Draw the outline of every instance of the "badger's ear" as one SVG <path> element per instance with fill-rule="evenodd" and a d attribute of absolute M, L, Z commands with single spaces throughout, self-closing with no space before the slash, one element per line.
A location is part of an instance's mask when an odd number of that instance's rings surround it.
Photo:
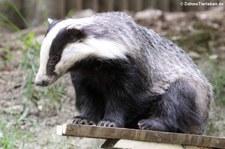
<path fill-rule="evenodd" d="M 85 30 L 74 28 L 68 28 L 66 29 L 70 36 L 70 37 L 78 39 L 81 39 L 85 37 L 86 35 L 84 31 Z"/>
<path fill-rule="evenodd" d="M 48 18 L 48 23 L 51 24 L 54 20 L 50 18 Z"/>

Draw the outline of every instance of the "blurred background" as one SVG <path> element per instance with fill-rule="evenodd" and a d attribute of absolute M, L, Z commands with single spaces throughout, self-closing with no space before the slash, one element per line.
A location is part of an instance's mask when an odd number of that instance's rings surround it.
<path fill-rule="evenodd" d="M 192 58 L 209 80 L 213 87 L 214 95 L 214 102 L 211 106 L 210 118 L 207 130 L 207 135 L 221 136 L 225 136 L 225 0 L 0 0 L 0 148 L 8 149 L 15 148 L 99 148 L 101 144 L 104 140 L 100 140 L 83 138 L 69 138 L 56 135 L 56 125 L 63 124 L 69 119 L 78 114 L 74 106 L 74 91 L 68 75 L 64 76 L 54 84 L 47 88 L 36 87 L 33 83 L 39 64 L 39 50 L 45 34 L 48 25 L 47 18 L 62 19 L 73 17 L 78 18 L 93 15 L 98 12 L 117 11 L 124 11 L 133 17 L 137 23 L 154 30 L 161 35 L 166 37 L 174 42 L 184 49 Z"/>

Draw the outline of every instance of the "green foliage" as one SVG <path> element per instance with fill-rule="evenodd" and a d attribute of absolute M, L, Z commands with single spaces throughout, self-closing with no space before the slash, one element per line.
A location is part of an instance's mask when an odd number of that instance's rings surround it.
<path fill-rule="evenodd" d="M 214 121 L 210 120 L 208 123 L 207 130 L 207 134 L 211 135 L 217 133 L 218 129 L 216 127 L 214 123 Z"/>
<path fill-rule="evenodd" d="M 204 22 L 202 22 L 198 21 L 200 22 L 196 22 L 193 24 L 193 28 L 197 30 L 206 31 L 211 32 L 215 32 L 218 30 L 213 26 L 211 26 Z"/>
<path fill-rule="evenodd" d="M 0 128 L 2 129 L 2 133 L 3 137 L 4 138 L 0 139 L 0 148 L 2 147 L 4 149 L 11 149 L 18 148 L 18 142 L 20 142 L 19 148 L 25 148 L 22 146 L 24 146 L 30 135 L 31 134 L 27 131 L 23 131 L 19 129 L 19 124 L 16 122 L 17 123 L 11 126 L 7 126 L 6 122 L 5 124 L 1 119 L 0 122 Z"/>
<path fill-rule="evenodd" d="M 24 55 L 22 59 L 21 63 L 19 67 L 19 69 L 22 69 L 25 75 L 24 79 L 25 79 L 23 83 L 24 83 L 23 86 L 26 90 L 25 96 L 28 98 L 32 97 L 31 96 L 32 86 L 32 81 L 37 70 L 37 59 L 36 61 L 38 54 L 39 56 L 39 51 L 40 47 L 39 43 L 35 41 L 35 34 L 32 32 L 31 32 L 26 35 L 26 36 L 21 38 L 21 40 L 24 44 L 23 45 L 23 51 Z"/>
<path fill-rule="evenodd" d="M 224 97 L 225 93 L 225 69 L 222 67 L 220 66 L 224 66 L 224 64 L 222 61 L 221 64 L 214 63 L 214 70 L 212 71 L 213 73 L 212 72 L 213 78 L 213 83 L 212 81 L 213 86 L 214 96 L 215 102 L 217 106 L 225 106 L 225 95 Z"/>
<path fill-rule="evenodd" d="M 3 48 L 3 54 L 4 52 L 3 60 L 6 62 L 11 61 L 15 58 L 11 55 L 11 53 L 13 49 L 8 47 L 4 47 L 6 48 Z"/>
<path fill-rule="evenodd" d="M 8 27 L 15 31 L 20 31 L 19 27 L 16 26 L 18 25 L 16 25 L 11 21 L 10 21 L 6 15 L 2 13 L 0 13 L 1 25 L 4 26 Z"/>
<path fill-rule="evenodd" d="M 29 24 L 25 18 L 22 14 L 21 12 L 13 2 L 11 2 L 7 1 L 2 4 L 7 10 L 13 11 L 16 16 L 16 17 L 21 18 L 19 19 L 23 21 L 22 22 L 26 28 L 29 27 Z M 6 16 L 8 15 L 0 12 L 0 19 L 1 25 L 11 28 L 14 31 L 20 31 L 19 27 L 14 23 L 13 24 L 13 20 L 10 20 L 8 16 Z"/>

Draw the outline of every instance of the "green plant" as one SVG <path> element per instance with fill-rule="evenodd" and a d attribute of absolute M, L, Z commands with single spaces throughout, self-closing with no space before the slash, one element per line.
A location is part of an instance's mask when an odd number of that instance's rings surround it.
<path fill-rule="evenodd" d="M 26 36 L 21 38 L 21 40 L 24 44 L 23 45 L 23 51 L 24 55 L 22 59 L 21 64 L 20 63 L 19 69 L 23 71 L 25 75 L 24 79 L 25 79 L 23 83 L 23 89 L 24 87 L 26 91 L 25 94 L 26 97 L 29 98 L 31 97 L 32 85 L 34 76 L 37 70 L 37 60 L 36 60 L 39 55 L 40 44 L 39 43 L 35 41 L 35 35 L 33 32 L 29 32 Z"/>
<path fill-rule="evenodd" d="M 1 140 L 0 138 L 0 148 L 2 147 L 4 149 L 11 149 L 18 148 L 18 142 L 20 142 L 19 148 L 25 148 L 23 147 L 26 141 L 29 138 L 30 134 L 28 131 L 23 131 L 19 129 L 19 126 L 17 121 L 16 124 L 9 126 L 7 126 L 7 124 L 0 120 L 0 127 L 2 130 L 2 134 L 3 136 Z"/>
<path fill-rule="evenodd" d="M 9 20 L 5 14 L 1 13 L 0 12 L 0 17 L 2 21 L 1 20 L 1 25 L 4 26 L 6 26 L 10 28 L 15 31 L 20 31 L 19 27 L 16 26 L 18 25 L 16 25 L 11 21 Z"/>
<path fill-rule="evenodd" d="M 14 57 L 10 54 L 12 50 L 12 49 L 8 47 L 4 47 L 6 48 L 3 48 L 3 51 L 5 54 L 4 58 L 3 56 L 4 61 L 10 61 L 14 59 Z"/>
<path fill-rule="evenodd" d="M 225 95 L 224 97 L 225 91 L 225 70 L 221 69 L 223 68 L 218 69 L 220 68 L 215 68 L 217 69 L 213 75 L 214 75 L 214 79 L 213 86 L 214 96 L 216 105 L 221 106 L 225 106 Z"/>
<path fill-rule="evenodd" d="M 20 39 L 23 43 L 23 50 L 24 56 L 23 54 L 22 60 L 19 66 L 19 70 L 23 72 L 24 76 L 23 78 L 21 90 L 24 95 L 26 101 L 24 107 L 23 113 L 20 118 L 20 120 L 24 119 L 27 115 L 29 112 L 29 104 L 30 100 L 28 100 L 32 98 L 33 87 L 32 89 L 33 80 L 37 67 L 37 60 L 36 60 L 39 54 L 40 43 L 39 45 L 39 43 L 35 41 L 35 33 L 31 32 L 29 32 L 29 33 Z"/>
<path fill-rule="evenodd" d="M 208 123 L 207 130 L 207 134 L 211 135 L 214 134 L 218 133 L 218 130 L 215 125 L 213 120 L 210 120 Z"/>
<path fill-rule="evenodd" d="M 1 5 L 4 5 L 4 7 L 11 11 L 15 12 L 16 16 L 21 19 L 23 23 L 25 27 L 25 28 L 29 27 L 29 24 L 25 18 L 22 14 L 21 12 L 13 2 L 5 1 L 7 2 L 5 2 Z M 10 20 L 6 14 L 0 12 L 0 15 L 1 25 L 11 28 L 14 31 L 20 31 L 20 28 L 14 23 L 12 22 L 14 21 Z"/>

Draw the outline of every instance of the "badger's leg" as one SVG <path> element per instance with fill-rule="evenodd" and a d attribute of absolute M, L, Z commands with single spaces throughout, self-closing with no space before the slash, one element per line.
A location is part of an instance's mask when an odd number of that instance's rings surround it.
<path fill-rule="evenodd" d="M 134 87 L 130 90 L 124 90 L 120 88 L 111 89 L 111 94 L 108 96 L 104 115 L 102 120 L 97 124 L 98 126 L 109 127 L 122 127 L 137 128 L 137 123 L 140 118 L 146 117 L 146 108 L 150 106 L 145 101 L 147 98 L 146 94 L 143 93 L 143 90 Z M 138 98 L 143 100 L 144 101 L 137 100 Z M 130 87 L 133 85 L 127 85 Z"/>
<path fill-rule="evenodd" d="M 115 99 L 116 100 L 109 100 L 107 104 L 106 103 L 105 113 L 103 119 L 97 124 L 98 126 L 109 127 L 124 127 L 125 125 L 125 108 L 123 108 L 121 102 Z"/>
<path fill-rule="evenodd" d="M 182 80 L 178 80 L 170 86 L 166 93 L 161 96 L 161 98 L 154 108 L 154 114 L 149 117 L 151 118 L 140 120 L 138 123 L 140 129 L 147 129 L 159 131 L 181 132 L 184 133 L 196 133 L 201 134 L 201 125 L 202 121 L 199 115 L 198 108 L 196 101 L 196 90 L 192 87 L 190 85 L 187 81 Z"/>
<path fill-rule="evenodd" d="M 73 117 L 72 122 L 73 123 L 78 124 L 91 125 L 95 125 L 101 118 L 104 112 L 104 109 L 101 107 L 105 107 L 104 106 L 101 99 L 100 101 L 99 98 L 95 98 L 91 97 L 88 96 L 88 93 L 82 94 L 77 89 L 76 107 L 80 113 L 80 115 L 78 116 Z"/>
<path fill-rule="evenodd" d="M 97 89 L 95 88 L 97 88 L 96 84 L 91 83 L 90 80 L 87 79 L 81 76 L 81 74 L 77 73 L 73 73 L 71 74 L 72 80 L 76 93 L 76 101 L 75 106 L 76 104 L 76 108 L 80 113 L 80 115 L 72 118 L 71 122 L 76 124 L 93 125 L 97 124 L 101 119 L 103 117 L 104 111 L 104 103 L 101 95 Z"/>

